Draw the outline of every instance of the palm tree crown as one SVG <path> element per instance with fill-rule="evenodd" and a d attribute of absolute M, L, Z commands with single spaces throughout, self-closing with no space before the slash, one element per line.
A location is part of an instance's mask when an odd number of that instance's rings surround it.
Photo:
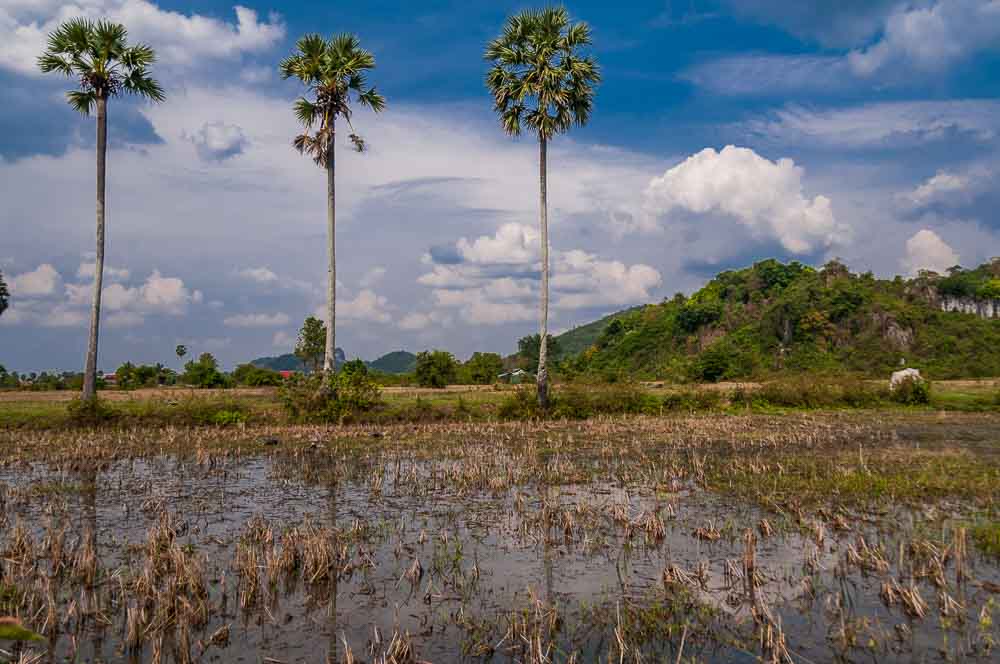
<path fill-rule="evenodd" d="M 362 48 L 357 37 L 350 34 L 337 35 L 328 41 L 317 34 L 308 34 L 299 39 L 296 45 L 297 52 L 282 61 L 279 68 L 283 78 L 298 78 L 313 95 L 315 99 L 300 98 L 296 101 L 294 109 L 296 116 L 307 130 L 295 138 L 293 145 L 301 152 L 309 155 L 321 166 L 326 167 L 330 158 L 336 118 L 343 117 L 351 127 L 350 138 L 359 152 L 366 148 L 363 139 L 355 133 L 351 124 L 351 104 L 354 100 L 378 113 L 385 108 L 385 100 L 374 87 L 367 87 L 366 71 L 375 68 L 375 59 L 372 53 Z"/>
<path fill-rule="evenodd" d="M 494 107 L 506 132 L 511 135 L 520 135 L 523 127 L 529 128 L 546 140 L 569 129 L 573 124 L 584 125 L 589 118 L 593 104 L 594 86 L 601 80 L 598 68 L 591 56 L 581 56 L 578 51 L 591 43 L 591 29 L 583 22 L 571 24 L 567 9 L 560 7 L 553 7 L 540 10 L 529 10 L 508 19 L 502 35 L 489 43 L 484 57 L 493 64 L 487 76 L 486 83 L 494 98 Z"/>
<path fill-rule="evenodd" d="M 68 92 L 67 97 L 71 106 L 85 115 L 89 114 L 98 99 L 108 99 L 124 92 L 160 102 L 164 100 L 164 93 L 159 83 L 150 77 L 148 67 L 155 62 L 155 52 L 145 44 L 127 45 L 127 29 L 122 25 L 103 20 L 96 22 L 82 18 L 66 21 L 49 35 L 47 51 L 37 59 L 39 66 L 44 73 L 56 72 L 80 78 L 80 89 Z"/>

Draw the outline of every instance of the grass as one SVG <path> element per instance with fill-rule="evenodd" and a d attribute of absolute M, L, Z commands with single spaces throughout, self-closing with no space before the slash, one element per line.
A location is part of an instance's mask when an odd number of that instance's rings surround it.
<path fill-rule="evenodd" d="M 779 413 L 795 411 L 853 409 L 1000 412 L 1000 390 L 994 381 L 935 381 L 929 406 L 905 406 L 892 402 L 883 383 L 837 378 L 812 377 L 781 380 L 763 384 L 666 386 L 635 383 L 607 384 L 570 384 L 557 386 L 548 419 L 583 419 L 606 415 L 665 415 L 704 412 L 737 413 Z M 94 422 L 75 413 L 67 394 L 0 392 L 0 428 L 57 429 L 86 424 L 129 426 L 133 424 L 219 427 L 264 426 L 288 423 L 276 390 L 160 390 L 113 393 L 101 394 L 101 412 Z M 376 410 L 352 417 L 352 423 L 382 425 L 397 423 L 486 422 L 500 419 L 541 420 L 530 388 L 455 387 L 444 390 L 389 388 L 382 390 L 382 403 Z"/>
<path fill-rule="evenodd" d="M 973 540 L 980 549 L 985 553 L 996 558 L 1000 558 L 1000 521 L 982 521 L 973 526 L 970 532 Z"/>

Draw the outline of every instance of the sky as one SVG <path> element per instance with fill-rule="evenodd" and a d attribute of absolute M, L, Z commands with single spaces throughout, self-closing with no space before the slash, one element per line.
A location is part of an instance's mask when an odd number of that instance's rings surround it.
<path fill-rule="evenodd" d="M 338 343 L 349 356 L 370 359 L 397 349 L 447 348 L 462 360 L 475 351 L 513 352 L 518 337 L 537 331 L 539 280 L 537 142 L 503 135 L 484 85 L 483 45 L 500 32 L 506 16 L 531 4 L 501 0 L 373 0 L 365 3 L 143 0 L 0 0 L 0 268 L 13 293 L 11 307 L 0 319 L 0 362 L 10 370 L 78 370 L 83 362 L 94 268 L 95 121 L 72 112 L 63 97 L 74 81 L 40 73 L 35 63 L 49 31 L 72 16 L 106 17 L 126 24 L 131 40 L 150 44 L 160 55 L 153 72 L 167 90 L 167 102 L 154 106 L 127 98 L 112 100 L 109 113 L 108 230 L 100 367 L 111 371 L 124 361 L 178 365 L 173 347 L 212 353 L 226 366 L 291 351 L 304 316 L 323 313 L 325 297 L 325 175 L 290 146 L 299 129 L 290 108 L 302 89 L 276 71 L 301 34 L 354 32 L 378 60 L 370 80 L 388 100 L 384 113 L 356 112 L 353 123 L 370 148 L 357 155 L 341 130 L 337 148 Z M 614 3 L 566 2 L 572 16 L 593 26 L 593 53 L 603 72 L 590 124 L 555 139 L 549 149 L 549 215 L 553 273 L 550 329 L 558 332 L 626 307 L 693 291 L 716 273 L 772 257 L 819 265 L 837 256 L 853 269 L 885 276 L 976 265 L 1000 253 L 1000 0 L 814 0 L 685 0 Z"/>

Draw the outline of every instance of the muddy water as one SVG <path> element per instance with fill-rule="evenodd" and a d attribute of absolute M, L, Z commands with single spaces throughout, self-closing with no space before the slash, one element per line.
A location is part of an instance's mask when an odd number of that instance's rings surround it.
<path fill-rule="evenodd" d="M 621 660 L 747 662 L 759 659 L 919 661 L 989 657 L 988 644 L 1000 638 L 984 582 L 1000 583 L 997 563 L 977 557 L 970 544 L 961 583 L 954 556 L 945 558 L 938 574 L 919 575 L 910 544 L 943 521 L 922 511 L 903 510 L 878 516 L 846 513 L 836 527 L 776 516 L 681 481 L 649 486 L 597 476 L 590 482 L 553 486 L 497 480 L 491 489 L 463 485 L 461 460 L 410 463 L 397 459 L 367 459 L 351 468 L 320 455 L 265 454 L 195 460 L 170 456 L 114 462 L 97 471 L 73 471 L 34 463 L 0 471 L 4 513 L 0 528 L 5 609 L 48 637 L 45 645 L 28 650 L 44 661 L 178 661 L 285 662 L 360 661 L 568 661 Z M 160 596 L 143 589 L 143 573 L 167 546 L 183 553 L 204 581 L 203 620 L 184 608 L 165 624 L 151 617 L 172 591 L 168 582 Z M 302 532 L 319 532 L 333 555 L 321 578 L 304 570 L 302 549 L 291 572 L 275 572 L 267 563 L 267 553 L 302 544 Z M 98 570 L 92 582 L 76 572 L 88 533 L 93 531 Z M 889 581 L 900 590 L 914 589 L 927 605 L 916 611 L 883 587 Z M 149 615 L 129 647 L 129 610 L 145 607 Z M 65 529 L 62 567 L 51 557 L 51 542 Z M 170 535 L 155 547 L 157 532 Z M 241 566 L 252 549 L 254 564 Z M 212 638 L 228 627 L 228 639 Z"/>

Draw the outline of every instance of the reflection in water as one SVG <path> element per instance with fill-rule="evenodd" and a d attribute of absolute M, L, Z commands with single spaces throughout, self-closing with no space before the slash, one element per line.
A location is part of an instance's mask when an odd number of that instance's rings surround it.
<path fill-rule="evenodd" d="M 402 459 L 347 462 L 314 454 L 200 459 L 169 457 L 126 460 L 73 475 L 40 464 L 0 471 L 8 524 L 0 533 L 4 585 L 26 594 L 16 610 L 36 628 L 50 604 L 57 624 L 45 626 L 52 661 L 67 658 L 148 661 L 162 653 L 164 660 L 339 661 L 410 655 L 437 662 L 490 657 L 522 661 L 615 658 L 695 656 L 708 661 L 753 661 L 757 655 L 791 655 L 819 661 L 867 647 L 882 661 L 920 660 L 943 648 L 953 656 L 976 651 L 996 630 L 979 615 L 988 598 L 982 589 L 953 579 L 958 562 L 974 568 L 977 579 L 997 581 L 997 566 L 970 553 L 960 562 L 928 543 L 912 548 L 920 519 L 901 510 L 889 532 L 859 522 L 827 531 L 821 521 L 785 524 L 773 534 L 759 523 L 769 515 L 679 481 L 666 485 L 604 479 L 564 485 L 484 479 L 476 484 L 459 481 L 470 471 L 458 460 L 412 463 Z M 73 552 L 53 561 L 55 533 L 66 526 Z M 81 570 L 89 546 L 100 565 L 91 587 Z M 129 607 L 140 625 L 137 648 L 128 651 Z M 914 592 L 925 604 L 923 617 L 916 615 Z"/>

